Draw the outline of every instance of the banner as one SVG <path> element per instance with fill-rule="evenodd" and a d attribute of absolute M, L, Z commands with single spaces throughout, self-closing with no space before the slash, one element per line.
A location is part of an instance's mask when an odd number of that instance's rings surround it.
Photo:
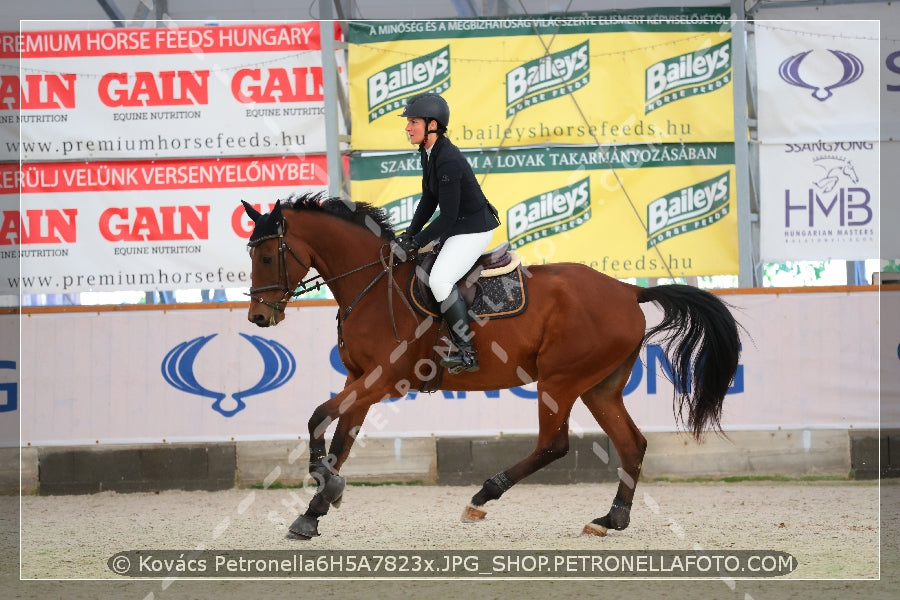
<path fill-rule="evenodd" d="M 881 99 L 880 104 L 881 114 L 882 140 L 889 140 L 900 143 L 900 38 L 896 34 L 900 29 L 900 10 L 895 5 L 889 21 L 882 21 L 882 35 L 881 44 L 883 56 L 881 78 Z"/>
<path fill-rule="evenodd" d="M 20 386 L 18 380 L 20 369 L 19 343 L 20 339 L 20 318 L 18 314 L 12 313 L 0 313 L 0 370 L 0 447 L 8 447 L 17 446 L 19 439 L 20 393 Z"/>
<path fill-rule="evenodd" d="M 900 197 L 895 193 L 888 193 L 881 196 L 881 215 L 880 258 L 887 260 L 900 260 L 900 235 L 897 235 L 896 228 L 900 221 Z M 900 162 L 900 140 L 881 143 L 881 188 L 891 190 L 900 189 L 900 173 L 896 167 Z"/>
<path fill-rule="evenodd" d="M 3 183 L 1 198 L 21 198 L 21 210 L 5 209 L 0 216 L 0 264 L 6 277 L 0 282 L 0 293 L 66 293 L 89 291 L 208 289 L 249 286 L 250 261 L 245 248 L 253 226 L 240 201 L 245 200 L 267 212 L 277 199 L 296 193 L 325 191 L 329 179 L 324 155 L 279 157 L 47 163 L 0 165 L 0 179 Z M 9 275 L 21 266 L 20 278 Z"/>
<path fill-rule="evenodd" d="M 4 61 L 12 61 L 21 53 L 21 70 L 0 74 L 0 122 L 17 132 L 13 143 L 5 133 L 3 160 L 43 161 L 300 154 L 325 152 L 324 96 L 319 22 L 295 23 L 270 23 L 237 25 L 83 30 L 64 29 L 0 33 Z"/>
<path fill-rule="evenodd" d="M 758 113 L 758 133 L 761 144 L 827 141 L 879 141 L 879 82 L 880 58 L 878 21 L 841 21 L 757 21 L 755 29 L 757 83 L 759 92 Z"/>
<path fill-rule="evenodd" d="M 738 269 L 737 226 L 733 145 L 724 143 L 664 146 L 636 145 L 593 148 L 547 148 L 471 151 L 465 153 L 487 197 L 498 209 L 502 226 L 495 230 L 494 245 L 508 240 L 526 264 L 568 261 L 583 263 L 617 278 L 650 277 L 673 277 L 735 273 Z M 351 157 L 352 198 L 386 208 L 398 232 L 407 228 L 421 193 L 421 169 L 418 153 Z"/>
<path fill-rule="evenodd" d="M 880 402 L 882 429 L 893 429 L 900 428 L 900 290 L 882 290 L 880 294 L 880 313 L 882 320 L 880 335 L 881 367 L 879 371 L 881 379 L 880 384 L 881 393 Z"/>
<path fill-rule="evenodd" d="M 353 122 L 352 145 L 353 150 L 402 150 L 408 147 L 404 131 L 405 121 L 397 118 L 409 97 L 422 92 L 442 93 L 451 107 L 449 134 L 461 148 L 526 146 L 544 144 L 598 145 L 613 144 L 719 142 L 733 140 L 731 33 L 727 9 L 704 9 L 655 9 L 622 13 L 588 13 L 580 16 L 426 21 L 355 21 L 349 23 L 350 110 Z"/>
<path fill-rule="evenodd" d="M 161 311 L 119 310 L 102 313 L 35 313 L 22 320 L 21 397 L 20 401 L 22 444 L 47 445 L 294 439 L 307 436 L 307 421 L 314 408 L 342 389 L 347 375 L 338 357 L 334 306 L 298 305 L 288 307 L 286 320 L 276 327 L 261 329 L 246 320 L 246 309 L 206 308 Z M 726 297 L 746 331 L 738 371 L 724 404 L 723 425 L 726 431 L 785 428 L 865 429 L 878 427 L 879 391 L 878 293 L 844 292 L 741 294 Z M 501 391 L 414 393 L 372 405 L 360 436 L 420 437 L 434 435 L 489 435 L 537 432 L 536 384 Z M 672 392 L 658 341 L 651 340 L 634 366 L 624 394 L 630 415 L 642 431 L 674 431 Z M 583 403 L 577 402 L 567 425 L 576 433 L 601 431 Z M 653 305 L 646 305 L 649 324 L 659 321 L 660 311 Z M 883 397 L 896 397 L 900 390 L 882 388 Z M 895 378 L 883 382 L 895 386 Z"/>
<path fill-rule="evenodd" d="M 879 144 L 871 142 L 818 142 L 771 145 L 761 145 L 759 150 L 760 172 L 766 175 L 760 179 L 760 259 L 776 262 L 787 260 L 825 260 L 829 259 L 864 260 L 879 257 Z"/>

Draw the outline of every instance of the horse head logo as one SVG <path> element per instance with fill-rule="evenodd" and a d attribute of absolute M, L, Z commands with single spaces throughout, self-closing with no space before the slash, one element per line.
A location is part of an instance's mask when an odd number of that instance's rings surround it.
<path fill-rule="evenodd" d="M 859 178 L 850 160 L 836 156 L 822 156 L 813 160 L 813 164 L 822 169 L 825 173 L 819 178 L 814 180 L 813 184 L 823 192 L 828 193 L 834 189 L 842 177 L 847 178 L 852 183 L 858 183 Z"/>
<path fill-rule="evenodd" d="M 810 50 L 791 56 L 782 62 L 779 67 L 779 76 L 787 83 L 796 86 L 813 90 L 811 96 L 820 101 L 825 101 L 833 95 L 832 90 L 857 81 L 861 76 L 864 70 L 862 60 L 848 52 L 828 49 L 830 53 L 838 59 L 842 66 L 843 73 L 836 83 L 820 87 L 805 81 L 799 72 L 801 63 L 813 51 Z"/>
<path fill-rule="evenodd" d="M 276 341 L 241 333 L 240 335 L 252 343 L 264 360 L 264 371 L 259 382 L 247 390 L 235 392 L 231 395 L 235 402 L 232 408 L 222 406 L 227 394 L 207 389 L 198 382 L 194 373 L 193 364 L 199 351 L 217 334 L 198 337 L 178 345 L 168 352 L 162 362 L 161 369 L 164 379 L 175 388 L 188 393 L 214 399 L 211 408 L 226 417 L 231 417 L 245 408 L 246 404 L 242 399 L 270 391 L 284 385 L 293 375 L 296 369 L 296 361 L 288 349 Z"/>

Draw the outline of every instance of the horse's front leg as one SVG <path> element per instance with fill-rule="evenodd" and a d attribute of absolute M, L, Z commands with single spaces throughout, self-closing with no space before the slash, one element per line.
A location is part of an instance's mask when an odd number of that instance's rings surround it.
<path fill-rule="evenodd" d="M 309 422 L 310 440 L 310 454 L 309 473 L 318 483 L 318 489 L 311 500 L 306 512 L 300 515 L 291 525 L 287 537 L 291 539 L 308 539 L 318 535 L 318 520 L 327 513 L 330 507 L 340 505 L 346 481 L 339 474 L 339 469 L 349 454 L 351 447 L 372 403 L 377 400 L 377 392 L 354 383 L 345 388 L 342 392 L 316 408 Z M 337 424 L 330 451 L 325 453 L 325 432 L 335 420 Z"/>

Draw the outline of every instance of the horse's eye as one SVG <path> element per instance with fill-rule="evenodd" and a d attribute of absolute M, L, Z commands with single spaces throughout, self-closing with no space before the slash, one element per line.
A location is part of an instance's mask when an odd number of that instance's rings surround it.
<path fill-rule="evenodd" d="M 273 262 L 273 258 L 270 256 L 266 256 L 261 259 L 261 261 L 262 263 L 267 265 L 272 263 Z"/>

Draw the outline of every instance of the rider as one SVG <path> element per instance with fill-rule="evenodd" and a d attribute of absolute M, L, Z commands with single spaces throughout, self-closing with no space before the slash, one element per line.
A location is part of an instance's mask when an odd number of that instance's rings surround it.
<path fill-rule="evenodd" d="M 443 242 L 428 280 L 431 291 L 437 301 L 455 347 L 441 364 L 453 372 L 478 370 L 477 353 L 473 346 L 467 304 L 455 286 L 486 249 L 493 236 L 492 231 L 500 225 L 496 210 L 485 197 L 469 164 L 460 151 L 445 135 L 449 121 L 450 109 L 444 98 L 434 93 L 421 93 L 410 98 L 401 116 L 407 119 L 405 130 L 411 144 L 418 144 L 423 171 L 422 195 L 407 231 L 396 238 L 392 251 L 403 261 L 410 253 L 438 238 Z M 425 226 L 437 208 L 440 212 L 433 222 Z"/>

